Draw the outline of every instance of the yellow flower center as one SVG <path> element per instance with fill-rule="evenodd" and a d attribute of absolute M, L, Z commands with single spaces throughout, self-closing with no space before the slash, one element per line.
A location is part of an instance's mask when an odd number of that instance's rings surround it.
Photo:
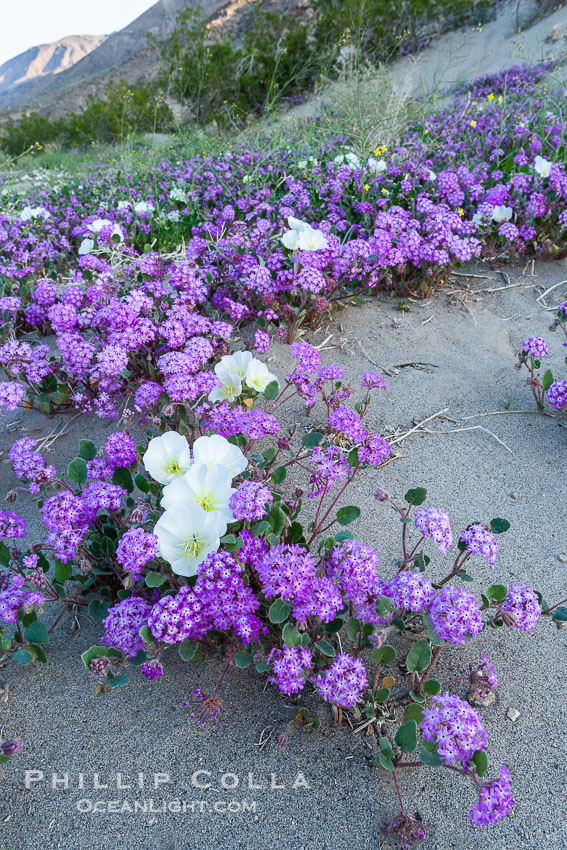
<path fill-rule="evenodd" d="M 176 476 L 181 474 L 182 470 L 178 461 L 176 458 L 173 458 L 168 461 L 165 466 L 165 471 L 168 475 L 172 475 Z"/>

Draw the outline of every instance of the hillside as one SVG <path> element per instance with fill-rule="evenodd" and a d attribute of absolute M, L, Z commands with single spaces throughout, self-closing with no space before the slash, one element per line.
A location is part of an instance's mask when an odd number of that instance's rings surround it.
<path fill-rule="evenodd" d="M 308 7 L 307 0 L 271 0 L 265 3 L 252 0 L 194 0 L 159 0 L 150 9 L 124 28 L 107 37 L 86 55 L 57 74 L 29 75 L 16 85 L 11 81 L 5 86 L 0 85 L 0 110 L 16 116 L 27 110 L 38 110 L 58 116 L 81 106 L 89 94 L 95 94 L 104 89 L 110 80 L 125 79 L 129 82 L 151 79 L 157 69 L 157 55 L 148 45 L 147 38 L 149 33 L 159 41 L 164 41 L 173 30 L 177 13 L 189 5 L 201 7 L 208 18 L 211 27 L 228 27 L 237 33 L 246 27 L 248 18 L 257 7 L 279 12 Z M 0 69 L 15 63 L 40 48 L 34 48 L 25 54 L 12 60 Z M 57 45 L 71 40 L 62 39 Z"/>
<path fill-rule="evenodd" d="M 75 35 L 66 37 L 54 42 L 33 47 L 0 65 L 0 99 L 26 82 L 47 76 L 52 77 L 70 68 L 97 48 L 105 41 L 106 36 L 80 35 Z"/>

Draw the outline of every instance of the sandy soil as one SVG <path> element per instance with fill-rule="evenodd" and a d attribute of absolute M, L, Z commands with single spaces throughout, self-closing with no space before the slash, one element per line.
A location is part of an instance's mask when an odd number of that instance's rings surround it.
<path fill-rule="evenodd" d="M 127 850 L 181 850 L 188 847 L 364 850 L 396 846 L 381 834 L 381 826 L 397 813 L 392 777 L 374 768 L 375 739 L 334 726 L 327 706 L 308 700 L 324 721 L 318 734 L 296 732 L 283 753 L 274 749 L 274 741 L 294 715 L 295 700 L 283 696 L 252 671 L 229 677 L 223 694 L 231 707 L 214 732 L 189 721 L 183 702 L 192 688 L 212 689 L 221 669 L 215 660 L 186 666 L 172 652 L 163 681 L 153 685 L 134 675 L 131 685 L 103 700 L 95 699 L 79 655 L 99 637 L 101 628 L 82 615 L 80 632 L 71 632 L 71 615 L 58 625 L 46 666 L 0 668 L 0 724 L 3 736 L 21 735 L 26 751 L 6 766 L 0 786 L 0 847 L 9 850 L 122 846 Z M 397 445 L 403 458 L 362 480 L 347 500 L 364 508 L 354 533 L 379 548 L 384 576 L 393 574 L 398 553 L 399 525 L 389 507 L 371 499 L 378 485 L 399 498 L 409 486 L 428 486 L 430 504 L 448 509 L 455 532 L 469 522 L 507 516 L 513 527 L 503 539 L 496 569 L 476 558 L 471 567 L 477 591 L 496 580 L 521 581 L 538 588 L 552 601 L 567 589 L 566 493 L 562 480 L 567 447 L 567 428 L 556 420 L 530 413 L 466 419 L 477 414 L 503 410 L 505 400 L 512 411 L 531 410 L 530 394 L 514 364 L 524 336 L 546 333 L 552 317 L 535 299 L 542 290 L 567 278 L 565 262 L 526 268 L 508 268 L 510 283 L 520 285 L 494 292 L 477 291 L 507 286 L 502 275 L 476 267 L 465 271 L 482 277 L 460 277 L 426 303 L 411 303 L 411 313 L 396 311 L 397 300 L 382 295 L 340 312 L 323 329 L 306 337 L 317 345 L 333 334 L 321 353 L 325 362 L 343 365 L 354 387 L 362 371 L 388 367 L 387 391 L 380 393 L 371 413 L 373 424 L 387 434 L 403 434 L 415 423 L 446 407 L 448 419 L 429 422 L 433 434 L 416 432 Z M 483 833 L 471 827 L 467 813 L 474 800 L 474 789 L 457 777 L 423 768 L 400 778 L 408 812 L 418 812 L 430 830 L 423 850 L 564 849 L 567 843 L 566 806 L 567 687 L 565 673 L 567 634 L 546 621 L 533 638 L 510 628 L 481 636 L 462 652 L 448 652 L 439 674 L 447 678 L 488 652 L 499 674 L 498 702 L 484 711 L 493 774 L 503 760 L 511 767 L 517 804 L 509 820 Z M 80 813 L 80 800 L 116 800 L 118 805 L 152 799 L 154 808 L 175 800 L 193 801 L 193 812 Z M 81 435 L 104 439 L 105 426 L 77 419 L 49 455 L 57 463 L 70 461 Z M 282 377 L 291 365 L 289 351 L 281 344 L 272 349 L 272 368 Z M 554 347 L 551 364 L 560 375 L 564 352 L 559 335 L 547 334 Z M 25 789 L 25 770 L 43 771 L 44 779 Z M 236 774 L 240 786 L 224 791 L 220 780 L 224 773 Z M 68 789 L 51 786 L 52 774 L 68 774 Z M 550 305 L 567 296 L 566 284 L 550 293 Z M 153 789 L 154 773 L 168 773 L 171 781 Z M 291 406 L 288 421 L 306 421 L 301 408 Z M 210 789 L 192 787 L 192 774 L 198 770 L 197 782 L 210 781 Z M 214 802 L 230 803 L 237 811 L 213 811 Z M 442 564 L 431 546 L 435 575 L 441 576 Z M 476 425 L 488 428 L 449 434 L 439 433 Z M 8 448 L 16 435 L 2 431 L 2 446 Z M 515 724 L 506 717 L 511 706 L 521 712 Z M 9 466 L 2 466 L 2 482 L 12 484 Z M 310 787 L 292 788 L 300 772 Z M 133 789 L 116 789 L 116 773 Z M 95 772 L 108 789 L 93 789 Z M 19 433 L 38 426 L 26 418 Z M 145 789 L 135 787 L 139 772 L 144 774 Z M 243 811 L 244 800 L 257 806 L 255 811 Z"/>

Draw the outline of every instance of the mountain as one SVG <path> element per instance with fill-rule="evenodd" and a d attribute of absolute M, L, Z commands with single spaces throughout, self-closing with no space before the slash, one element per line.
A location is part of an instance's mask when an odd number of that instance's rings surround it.
<path fill-rule="evenodd" d="M 88 95 L 101 93 L 109 82 L 124 79 L 130 83 L 151 80 L 158 70 L 158 55 L 148 44 L 147 37 L 149 32 L 162 44 L 174 30 L 177 13 L 188 6 L 200 7 L 212 28 L 228 29 L 238 35 L 247 27 L 254 10 L 260 8 L 282 14 L 301 13 L 309 7 L 309 0 L 159 0 L 152 7 L 123 29 L 108 36 L 78 61 L 58 73 L 48 73 L 38 76 L 29 75 L 16 84 L 0 85 L 0 111 L 15 117 L 26 111 L 37 110 L 57 117 L 69 111 L 75 111 L 84 104 Z M 44 48 L 34 48 L 0 67 L 0 73 L 8 66 L 19 61 L 28 54 Z M 62 39 L 58 45 L 74 39 Z"/>
<path fill-rule="evenodd" d="M 74 65 L 98 47 L 106 38 L 106 36 L 73 35 L 54 42 L 33 47 L 0 65 L 0 97 L 12 88 L 39 77 L 51 76 L 64 71 Z"/>

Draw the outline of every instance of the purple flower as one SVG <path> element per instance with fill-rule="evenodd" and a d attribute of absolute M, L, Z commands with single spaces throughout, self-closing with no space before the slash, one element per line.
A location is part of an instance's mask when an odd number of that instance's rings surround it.
<path fill-rule="evenodd" d="M 460 541 L 465 544 L 466 548 L 471 554 L 485 557 L 490 565 L 495 565 L 498 551 L 498 541 L 495 535 L 486 529 L 480 524 L 472 524 L 461 532 Z"/>
<path fill-rule="evenodd" d="M 40 605 L 44 600 L 43 595 L 37 590 L 32 590 L 26 586 L 26 580 L 23 576 L 18 574 L 5 573 L 0 575 L 0 620 L 6 624 L 13 624 L 17 623 L 19 611 L 25 611 L 36 605 Z"/>
<path fill-rule="evenodd" d="M 368 433 L 363 427 L 360 416 L 357 412 L 349 409 L 346 407 L 342 406 L 331 412 L 328 418 L 328 423 L 331 429 L 335 430 L 338 434 L 343 434 L 354 443 L 361 443 L 368 437 Z"/>
<path fill-rule="evenodd" d="M 105 631 L 101 639 L 102 643 L 120 650 L 129 657 L 134 657 L 139 651 L 144 649 L 145 645 L 139 634 L 140 627 L 148 624 L 148 618 L 152 609 L 146 601 L 139 597 L 130 597 L 119 602 L 109 609 L 107 616 L 102 622 Z"/>
<path fill-rule="evenodd" d="M 316 691 L 327 701 L 339 706 L 348 707 L 354 707 L 368 684 L 367 676 L 362 660 L 354 658 L 345 653 L 340 653 L 336 658 L 331 667 L 321 674 L 314 676 L 313 681 Z"/>
<path fill-rule="evenodd" d="M 423 610 L 430 605 L 435 595 L 435 591 L 430 581 L 421 573 L 402 571 L 386 584 L 381 593 L 390 598 L 397 608 L 416 613 Z"/>
<path fill-rule="evenodd" d="M 502 819 L 507 817 L 514 803 L 510 774 L 506 766 L 502 765 L 500 769 L 500 777 L 486 782 L 480 787 L 478 804 L 475 805 L 469 814 L 472 822 L 475 826 L 484 827 L 488 825 L 495 824 Z"/>
<path fill-rule="evenodd" d="M 254 520 L 258 520 L 265 516 L 267 510 L 266 506 L 273 502 L 273 495 L 267 486 L 260 482 L 243 481 L 229 499 L 229 506 L 236 520 L 242 520 L 247 521 Z"/>
<path fill-rule="evenodd" d="M 255 350 L 262 354 L 267 353 L 270 347 L 270 342 L 271 342 L 269 334 L 265 331 L 260 329 L 256 329 L 254 337 L 254 346 Z"/>
<path fill-rule="evenodd" d="M 430 606 L 428 613 L 435 631 L 441 639 L 455 645 L 465 645 L 468 636 L 475 636 L 481 632 L 484 625 L 480 608 L 471 592 L 466 590 L 446 586 L 438 592 Z"/>
<path fill-rule="evenodd" d="M 142 568 L 149 562 L 158 556 L 158 542 L 157 538 L 153 533 L 149 533 L 141 528 L 129 528 L 120 539 L 116 551 L 116 558 L 119 564 L 136 579 L 141 575 Z"/>
<path fill-rule="evenodd" d="M 312 665 L 312 659 L 311 652 L 303 646 L 293 647 L 284 646 L 280 649 L 274 648 L 270 653 L 267 659 L 267 663 L 272 665 L 272 673 L 269 678 L 271 682 L 275 683 L 280 691 L 288 695 L 296 693 L 304 688 L 307 674 Z"/>
<path fill-rule="evenodd" d="M 305 342 L 295 342 L 291 344 L 291 352 L 298 360 L 295 372 L 303 375 L 314 374 L 317 372 L 321 364 L 319 352 L 312 346 Z"/>
<path fill-rule="evenodd" d="M 136 444 L 133 438 L 124 432 L 117 432 L 110 435 L 104 445 L 103 449 L 110 464 L 113 469 L 131 466 L 136 460 Z"/>
<path fill-rule="evenodd" d="M 460 761 L 465 767 L 469 764 L 475 752 L 485 747 L 487 743 L 487 737 L 480 714 L 472 707 L 457 696 L 446 693 L 442 693 L 433 697 L 431 707 L 423 711 L 423 720 L 419 725 L 425 741 L 437 743 L 439 756 L 445 764 L 451 764 L 455 761 Z"/>
<path fill-rule="evenodd" d="M 535 359 L 542 360 L 549 352 L 549 347 L 545 339 L 540 337 L 530 337 L 523 340 L 523 349 L 524 353 L 529 354 Z"/>
<path fill-rule="evenodd" d="M 0 751 L 3 755 L 7 756 L 11 756 L 23 752 L 23 742 L 18 738 L 13 738 L 0 743 Z"/>
<path fill-rule="evenodd" d="M 547 399 L 550 405 L 560 412 L 567 410 L 567 380 L 552 383 L 547 392 Z"/>
<path fill-rule="evenodd" d="M 386 389 L 386 385 L 384 381 L 381 376 L 377 373 L 371 372 L 362 373 L 361 380 L 361 388 L 373 389 L 377 388 Z"/>
<path fill-rule="evenodd" d="M 537 594 L 531 589 L 522 584 L 513 584 L 508 587 L 507 596 L 502 605 L 498 606 L 503 615 L 504 621 L 508 624 L 526 632 L 533 632 L 541 615 L 542 611 Z"/>
<path fill-rule="evenodd" d="M 26 392 L 24 385 L 17 382 L 2 381 L 0 384 L 0 411 L 3 407 L 7 411 L 15 411 L 24 399 Z"/>
<path fill-rule="evenodd" d="M 27 534 L 26 523 L 24 519 L 15 512 L 7 512 L 0 509 L 0 540 L 24 538 Z"/>
<path fill-rule="evenodd" d="M 144 677 L 151 681 L 163 676 L 163 667 L 157 659 L 151 659 L 151 660 L 140 665 L 140 671 Z"/>
<path fill-rule="evenodd" d="M 417 508 L 415 512 L 415 527 L 421 532 L 424 537 L 430 538 L 439 546 L 439 551 L 443 554 L 454 545 L 452 533 L 450 525 L 450 519 L 447 513 L 439 509 L 431 507 Z"/>
<path fill-rule="evenodd" d="M 373 434 L 368 437 L 362 445 L 358 447 L 358 460 L 363 463 L 367 462 L 378 467 L 391 455 L 391 447 L 384 437 L 379 434 Z"/>

